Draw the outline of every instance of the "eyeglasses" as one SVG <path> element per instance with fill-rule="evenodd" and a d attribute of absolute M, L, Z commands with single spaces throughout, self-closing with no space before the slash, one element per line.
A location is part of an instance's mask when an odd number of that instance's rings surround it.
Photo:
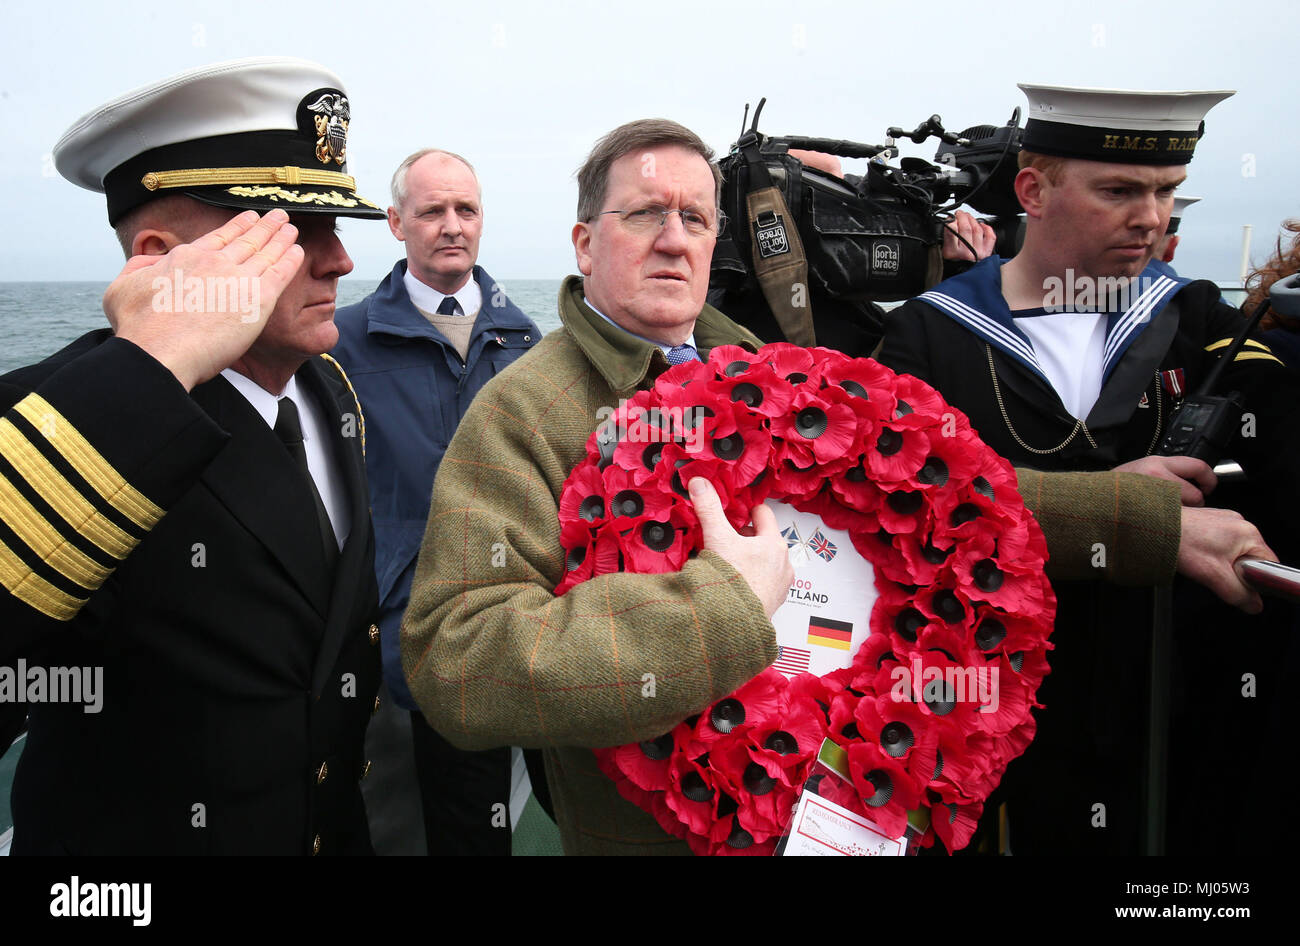
<path fill-rule="evenodd" d="M 715 226 L 702 212 L 692 209 L 672 209 L 657 205 L 651 205 L 646 207 L 629 210 L 612 210 L 602 212 L 598 215 L 618 214 L 625 228 L 632 232 L 640 234 L 649 234 L 657 227 L 665 227 L 668 216 L 674 213 L 678 214 L 686 231 L 692 235 L 701 236 L 711 233 L 720 233 L 725 222 L 725 218 L 720 212 L 718 222 Z"/>

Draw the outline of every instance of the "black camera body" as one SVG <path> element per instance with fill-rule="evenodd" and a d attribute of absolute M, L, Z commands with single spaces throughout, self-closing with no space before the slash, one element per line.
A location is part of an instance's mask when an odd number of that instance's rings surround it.
<path fill-rule="evenodd" d="M 977 126 L 958 135 L 945 132 L 936 114 L 910 133 L 890 127 L 886 145 L 797 136 L 764 136 L 757 129 L 761 101 L 753 122 L 719 163 L 724 178 L 721 207 L 729 222 L 714 251 L 708 300 L 767 341 L 785 338 L 754 273 L 765 257 L 801 244 L 807 263 L 807 284 L 788 287 L 797 304 L 810 308 L 818 343 L 855 355 L 868 354 L 883 326 L 883 313 L 875 303 L 908 300 L 941 280 L 945 274 L 941 253 L 945 216 L 964 203 L 993 216 L 1001 248 L 1013 245 L 1021 224 L 1013 186 L 1020 143 L 1019 108 L 1007 126 Z M 842 157 L 871 159 L 864 174 L 838 177 L 806 165 L 788 153 L 792 149 L 819 151 Z M 942 139 L 935 163 L 907 156 L 893 166 L 886 161 L 897 154 L 893 139 L 907 136 L 918 143 L 933 136 Z M 749 194 L 769 186 L 779 190 L 787 212 L 750 215 Z"/>

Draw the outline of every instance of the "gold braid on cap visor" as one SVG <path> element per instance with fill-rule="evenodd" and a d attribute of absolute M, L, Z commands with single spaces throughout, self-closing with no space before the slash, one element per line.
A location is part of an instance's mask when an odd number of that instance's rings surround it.
<path fill-rule="evenodd" d="M 343 173 L 290 166 L 276 167 L 210 168 L 149 172 L 141 178 L 141 184 L 149 191 L 172 188 L 220 185 L 292 185 L 304 184 L 344 188 L 355 192 L 355 177 Z"/>

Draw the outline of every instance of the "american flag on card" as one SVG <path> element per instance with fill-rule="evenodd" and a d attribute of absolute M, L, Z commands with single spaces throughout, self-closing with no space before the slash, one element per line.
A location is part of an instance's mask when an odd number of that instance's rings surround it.
<path fill-rule="evenodd" d="M 780 645 L 778 649 L 778 657 L 773 665 L 775 669 L 789 677 L 808 672 L 811 654 L 809 650 L 800 649 L 784 645 Z"/>

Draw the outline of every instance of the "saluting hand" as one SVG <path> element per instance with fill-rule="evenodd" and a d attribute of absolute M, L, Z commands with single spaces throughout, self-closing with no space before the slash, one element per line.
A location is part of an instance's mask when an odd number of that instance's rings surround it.
<path fill-rule="evenodd" d="M 105 293 L 102 306 L 117 336 L 135 343 L 169 369 L 188 390 L 218 374 L 244 354 L 261 333 L 279 297 L 303 263 L 304 251 L 296 242 L 299 233 L 283 210 L 274 210 L 261 217 L 254 211 L 245 212 L 189 244 L 176 245 L 164 256 L 133 256 Z M 190 296 L 182 284 L 176 292 L 173 284 L 190 282 L 194 276 L 203 281 L 204 291 Z M 187 305 L 175 306 L 177 297 L 191 303 L 199 294 L 204 299 L 199 311 L 185 311 Z M 234 291 L 206 292 L 209 279 L 225 281 L 225 287 L 238 287 Z M 211 300 L 214 304 L 211 311 L 201 307 Z"/>

